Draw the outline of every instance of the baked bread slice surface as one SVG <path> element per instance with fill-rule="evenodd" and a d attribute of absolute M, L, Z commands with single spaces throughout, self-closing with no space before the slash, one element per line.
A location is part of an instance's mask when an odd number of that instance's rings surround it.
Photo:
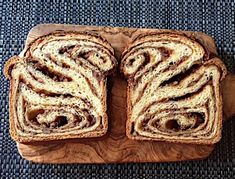
<path fill-rule="evenodd" d="M 108 125 L 108 120 L 106 112 L 106 77 L 113 72 L 117 64 L 116 60 L 114 57 L 114 51 L 110 44 L 104 39 L 96 34 L 75 32 L 56 32 L 38 38 L 29 44 L 26 50 L 21 53 L 20 56 L 14 56 L 6 62 L 4 70 L 5 75 L 10 79 L 10 88 L 9 97 L 10 105 L 9 109 L 10 117 L 10 132 L 13 139 L 20 142 L 48 141 L 53 140 L 78 138 L 97 137 L 104 135 L 107 131 Z"/>
<path fill-rule="evenodd" d="M 189 37 L 182 33 L 168 33 L 151 33 L 143 34 L 134 39 L 124 52 L 120 68 L 122 72 L 128 80 L 127 98 L 127 114 L 126 133 L 129 138 L 139 140 L 147 140 L 162 141 L 197 144 L 212 144 L 217 142 L 221 139 L 222 117 L 222 101 L 220 89 L 220 83 L 226 74 L 226 68 L 216 54 L 210 52 L 207 47 L 202 44 L 199 39 L 196 39 L 193 34 Z"/>

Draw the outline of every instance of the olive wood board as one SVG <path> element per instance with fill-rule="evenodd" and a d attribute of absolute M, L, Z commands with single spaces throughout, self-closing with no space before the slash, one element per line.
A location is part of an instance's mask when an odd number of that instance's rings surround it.
<path fill-rule="evenodd" d="M 29 143 L 25 144 L 21 143 L 17 143 L 17 145 L 20 155 L 27 160 L 39 163 L 112 163 L 147 162 L 164 162 L 190 160 L 201 159 L 208 157 L 214 148 L 214 145 L 197 145 L 147 141 L 137 141 L 128 139 L 125 134 L 126 112 L 126 90 L 127 82 L 117 73 L 108 79 L 108 92 L 107 101 L 109 121 L 109 128 L 107 134 L 101 138 L 81 139 L 46 142 Z M 133 28 L 111 27 L 84 26 L 76 25 L 54 24 L 41 24 L 32 28 L 27 37 L 26 45 L 34 39 L 40 36 L 51 32 L 63 30 L 66 31 L 93 31 L 99 34 L 108 40 L 115 49 L 115 55 L 118 61 L 120 61 L 121 52 L 130 41 L 132 36 L 145 32 L 159 32 L 159 29 L 139 29 Z M 232 94 L 235 92 L 235 75 L 229 74 L 223 82 L 222 86 L 224 109 L 224 120 L 232 117 L 235 113 L 235 95 Z M 199 38 L 203 38 L 206 45 L 214 51 L 215 45 L 212 38 L 200 32 L 196 32 L 195 35 Z M 194 32 L 184 32 L 191 35 Z"/>

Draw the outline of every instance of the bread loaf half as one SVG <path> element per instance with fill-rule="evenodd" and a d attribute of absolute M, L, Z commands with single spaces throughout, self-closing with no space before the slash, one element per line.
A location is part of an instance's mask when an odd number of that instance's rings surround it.
<path fill-rule="evenodd" d="M 117 63 L 114 57 L 114 50 L 106 40 L 95 34 L 74 32 L 56 32 L 40 37 L 29 44 L 27 49 L 18 56 L 13 57 L 5 64 L 5 74 L 10 80 L 10 129 L 12 137 L 16 140 L 22 142 L 44 141 L 75 138 L 99 137 L 106 133 L 108 126 L 108 121 L 106 111 L 106 78 L 115 68 Z"/>
<path fill-rule="evenodd" d="M 220 83 L 226 73 L 226 69 L 221 61 L 215 54 L 210 52 L 208 47 L 201 43 L 200 39 L 196 39 L 193 34 L 189 37 L 182 33 L 171 33 L 158 33 L 144 34 L 136 37 L 123 53 L 123 58 L 121 64 L 121 69 L 128 81 L 128 103 L 127 136 L 132 139 L 141 140 L 148 140 L 200 144 L 212 144 L 218 142 L 221 136 L 222 118 L 222 102 L 220 90 Z"/>

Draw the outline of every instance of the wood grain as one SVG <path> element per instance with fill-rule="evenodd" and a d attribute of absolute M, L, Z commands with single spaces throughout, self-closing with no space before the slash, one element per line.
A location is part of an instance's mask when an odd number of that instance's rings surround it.
<path fill-rule="evenodd" d="M 125 134 L 126 110 L 126 82 L 117 74 L 109 80 L 108 87 L 108 105 L 109 129 L 106 136 L 96 139 L 69 140 L 38 143 L 26 144 L 18 143 L 17 145 L 19 152 L 23 158 L 34 162 L 43 163 L 112 163 L 135 162 L 163 162 L 202 159 L 206 157 L 212 152 L 214 145 L 195 145 L 168 143 L 162 142 L 136 141 L 128 139 Z M 94 31 L 100 34 L 110 42 L 114 48 L 117 59 L 120 60 L 121 53 L 125 47 L 130 41 L 131 37 L 147 31 L 152 32 L 161 31 L 156 29 L 145 29 L 102 27 L 70 25 L 48 24 L 44 24 L 34 27 L 29 33 L 26 41 L 26 45 L 34 39 L 50 32 L 62 30 L 89 31 Z M 225 110 L 224 108 L 225 117 L 228 118 L 235 114 L 235 98 L 231 91 L 230 83 L 233 82 L 232 91 L 235 91 L 235 76 L 230 75 L 223 81 L 223 95 Z M 202 33 L 196 33 L 197 38 L 202 38 L 212 51 L 216 48 L 212 38 Z M 192 34 L 194 32 L 185 32 L 188 34 Z"/>

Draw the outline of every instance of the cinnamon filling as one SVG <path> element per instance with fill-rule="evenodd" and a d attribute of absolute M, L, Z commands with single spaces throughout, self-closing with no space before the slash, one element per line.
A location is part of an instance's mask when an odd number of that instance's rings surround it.
<path fill-rule="evenodd" d="M 54 71 L 46 66 L 41 64 L 39 63 L 41 62 L 35 61 L 30 61 L 30 62 L 35 69 L 35 70 L 39 71 L 45 75 L 46 76 L 47 76 L 57 82 L 68 82 L 73 80 L 69 77 L 66 77 L 66 76 L 56 71 Z"/>
<path fill-rule="evenodd" d="M 200 66 L 198 64 L 194 64 L 191 68 L 183 72 L 176 75 L 175 75 L 169 79 L 163 82 L 158 86 L 162 87 L 168 85 L 174 85 L 179 84 L 181 80 L 185 79 L 187 77 L 191 74 L 195 72 Z"/>
<path fill-rule="evenodd" d="M 59 115 L 54 118 L 51 122 L 40 122 L 38 121 L 38 117 L 40 114 L 44 114 L 48 115 L 49 114 L 51 110 L 37 109 L 36 109 L 27 113 L 27 115 L 28 121 L 33 123 L 34 125 L 39 126 L 42 128 L 59 128 L 64 126 L 68 124 L 70 124 L 70 128 L 72 126 L 77 126 L 85 119 L 86 121 L 86 125 L 83 127 L 89 127 L 93 126 L 96 122 L 96 118 L 92 115 L 90 114 L 88 110 L 84 109 L 83 111 L 85 118 L 81 116 L 79 115 L 73 115 L 74 120 L 70 121 L 66 115 Z"/>
<path fill-rule="evenodd" d="M 50 127 L 54 128 L 63 126 L 67 124 L 68 124 L 68 120 L 66 116 L 57 116 L 53 122 L 51 124 L 50 122 Z"/>
<path fill-rule="evenodd" d="M 40 125 L 38 121 L 37 120 L 37 116 L 40 114 L 42 114 L 46 111 L 43 109 L 37 109 L 33 110 L 28 113 L 27 114 L 28 120 L 36 125 Z"/>
<path fill-rule="evenodd" d="M 65 47 L 59 49 L 59 54 L 70 53 L 71 53 L 71 50 L 76 46 L 74 45 Z"/>
<path fill-rule="evenodd" d="M 178 131 L 182 128 L 181 127 L 178 123 L 177 120 L 173 119 L 172 120 L 168 120 L 165 125 L 166 129 L 172 130 L 174 131 Z"/>
<path fill-rule="evenodd" d="M 162 58 L 165 59 L 169 57 L 171 56 L 169 55 L 171 55 L 173 51 L 164 47 L 158 47 L 157 49 L 161 52 Z"/>
<path fill-rule="evenodd" d="M 164 125 L 161 122 L 162 119 L 159 119 L 153 120 L 154 117 L 154 115 L 153 115 L 149 117 L 146 114 L 146 117 L 142 122 L 140 127 L 145 131 L 153 132 L 154 133 L 149 127 L 149 125 L 161 131 L 175 131 L 173 132 L 185 131 L 195 129 L 201 125 L 205 122 L 205 117 L 204 113 L 192 112 L 190 113 L 185 113 L 187 114 L 182 113 L 183 116 L 184 114 L 187 118 L 188 116 L 188 120 L 192 120 L 194 121 L 189 121 L 189 124 L 186 124 L 180 123 L 180 119 L 170 119 L 166 121 Z M 151 122 L 152 119 L 153 121 Z M 132 133 L 134 132 L 133 130 Z"/>

